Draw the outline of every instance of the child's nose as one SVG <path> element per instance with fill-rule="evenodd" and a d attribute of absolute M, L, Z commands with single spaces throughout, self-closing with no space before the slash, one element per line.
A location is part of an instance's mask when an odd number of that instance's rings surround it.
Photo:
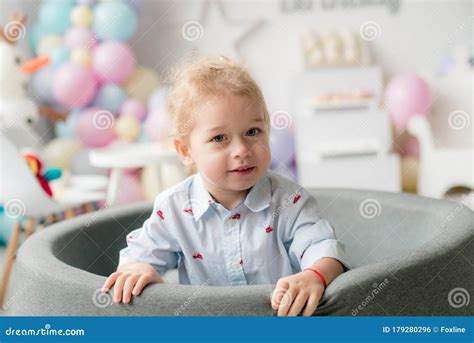
<path fill-rule="evenodd" d="M 239 140 L 237 141 L 236 141 L 233 147 L 233 157 L 236 158 L 243 159 L 247 157 L 251 156 L 251 148 L 244 142 L 240 140 Z"/>

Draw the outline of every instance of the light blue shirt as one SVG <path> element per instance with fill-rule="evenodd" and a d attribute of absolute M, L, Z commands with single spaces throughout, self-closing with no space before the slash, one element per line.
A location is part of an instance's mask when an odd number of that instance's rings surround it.
<path fill-rule="evenodd" d="M 178 268 L 180 284 L 220 286 L 260 284 L 276 284 L 279 278 L 293 274 L 311 266 L 317 260 L 324 257 L 330 257 L 338 260 L 347 267 L 343 244 L 337 241 L 334 230 L 328 222 L 318 216 L 319 210 L 315 198 L 299 185 L 271 171 L 267 171 L 241 202 L 231 212 L 214 200 L 204 186 L 200 174 L 193 175 L 177 185 L 159 194 L 155 200 L 153 212 L 140 229 L 132 231 L 127 237 L 128 246 L 120 251 L 120 264 L 132 261 L 149 262 L 162 276 L 167 269 Z"/>

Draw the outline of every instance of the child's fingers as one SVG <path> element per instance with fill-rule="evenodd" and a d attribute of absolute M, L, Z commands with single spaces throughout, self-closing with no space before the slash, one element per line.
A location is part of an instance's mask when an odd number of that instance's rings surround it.
<path fill-rule="evenodd" d="M 289 286 L 289 285 L 288 281 L 280 280 L 276 283 L 276 287 L 273 293 L 271 302 L 272 304 L 272 309 L 277 310 L 281 302 L 283 297 L 287 290 Z"/>
<path fill-rule="evenodd" d="M 314 294 L 309 297 L 304 310 L 302 314 L 304 316 L 309 316 L 313 315 L 317 307 L 318 303 L 318 297 Z"/>
<path fill-rule="evenodd" d="M 134 296 L 138 296 L 142 291 L 145 286 L 150 282 L 150 279 L 148 275 L 142 275 L 138 280 L 136 283 L 132 293 L 133 293 Z"/>
<path fill-rule="evenodd" d="M 123 303 L 129 304 L 128 303 L 130 302 L 132 290 L 136 282 L 140 277 L 140 274 L 135 274 L 137 275 L 133 275 L 127 278 L 124 285 L 122 297 Z"/>
<path fill-rule="evenodd" d="M 307 292 L 299 291 L 288 313 L 286 314 L 289 316 L 297 316 L 302 310 L 308 298 L 309 294 Z"/>
<path fill-rule="evenodd" d="M 282 298 L 278 309 L 278 316 L 286 316 L 295 298 L 296 294 L 296 290 L 291 287 L 290 287 L 285 293 Z"/>
<path fill-rule="evenodd" d="M 121 272 L 114 272 L 107 278 L 102 288 L 102 291 L 107 293 L 115 282 L 117 278 L 121 275 Z"/>
<path fill-rule="evenodd" d="M 121 274 L 118 278 L 115 283 L 114 290 L 114 301 L 115 303 L 119 303 L 121 301 L 122 297 L 122 293 L 125 281 L 131 275 L 129 274 Z"/>

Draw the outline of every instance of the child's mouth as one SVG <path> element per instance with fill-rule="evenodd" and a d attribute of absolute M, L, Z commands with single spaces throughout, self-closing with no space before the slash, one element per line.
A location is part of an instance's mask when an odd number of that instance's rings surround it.
<path fill-rule="evenodd" d="M 256 167 L 244 167 L 236 169 L 229 171 L 232 173 L 236 175 L 247 175 L 251 173 L 252 173 L 255 168 Z"/>

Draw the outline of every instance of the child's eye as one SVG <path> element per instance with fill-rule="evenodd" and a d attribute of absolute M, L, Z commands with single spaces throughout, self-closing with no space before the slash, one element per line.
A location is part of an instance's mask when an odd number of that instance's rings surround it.
<path fill-rule="evenodd" d="M 247 133 L 248 136 L 255 136 L 262 131 L 258 128 L 253 128 L 247 131 Z"/>
<path fill-rule="evenodd" d="M 223 142 L 225 140 L 225 136 L 223 135 L 218 135 L 216 136 L 211 140 L 218 143 L 220 142 Z"/>

